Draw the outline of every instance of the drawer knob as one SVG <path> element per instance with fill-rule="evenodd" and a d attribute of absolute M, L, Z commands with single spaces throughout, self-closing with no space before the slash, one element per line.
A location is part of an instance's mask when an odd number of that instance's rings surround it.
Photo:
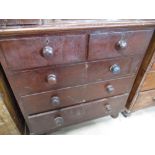
<path fill-rule="evenodd" d="M 49 84 L 56 84 L 57 80 L 56 75 L 52 74 L 48 75 L 47 79 Z"/>
<path fill-rule="evenodd" d="M 124 40 L 119 40 L 117 44 L 118 49 L 125 49 L 127 46 L 127 42 Z"/>
<path fill-rule="evenodd" d="M 109 85 L 106 87 L 108 92 L 111 93 L 114 91 L 114 87 L 111 85 Z"/>
<path fill-rule="evenodd" d="M 56 117 L 54 120 L 57 127 L 61 127 L 64 123 L 64 119 L 61 117 Z"/>
<path fill-rule="evenodd" d="M 43 56 L 46 58 L 52 57 L 54 53 L 53 50 L 53 48 L 49 46 L 45 46 L 43 49 Z"/>
<path fill-rule="evenodd" d="M 51 99 L 51 103 L 55 106 L 61 105 L 60 104 L 60 98 L 57 96 L 53 96 Z"/>
<path fill-rule="evenodd" d="M 108 112 L 111 112 L 112 110 L 111 105 L 110 104 L 106 104 L 105 107 Z"/>
<path fill-rule="evenodd" d="M 121 69 L 119 65 L 115 64 L 110 67 L 110 71 L 114 74 L 119 74 L 121 71 Z"/>

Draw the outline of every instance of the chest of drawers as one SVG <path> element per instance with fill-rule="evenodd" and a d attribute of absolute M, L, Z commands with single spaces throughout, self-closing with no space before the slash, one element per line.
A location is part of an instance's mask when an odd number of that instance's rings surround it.
<path fill-rule="evenodd" d="M 132 91 L 131 96 L 130 94 L 127 104 L 127 111 L 123 114 L 127 115 L 134 111 L 135 111 L 155 105 L 155 33 L 152 38 L 151 42 L 149 46 L 148 51 L 149 54 L 146 55 L 140 68 L 139 71 L 137 78 L 134 85 L 137 86 L 132 89 Z"/>
<path fill-rule="evenodd" d="M 99 27 L 91 27 L 78 24 L 76 25 L 62 29 L 57 22 L 57 30 L 50 26 L 42 29 L 44 27 L 38 27 L 36 32 L 33 27 L 29 29 L 23 28 L 19 31 L 15 33 L 12 29 L 8 32 L 3 31 L 4 35 L 0 40 L 0 58 L 2 66 L 28 126 L 31 134 L 42 134 L 54 131 L 62 127 L 108 115 L 115 117 L 119 114 L 117 113 L 124 111 L 126 102 L 134 82 L 136 76 L 147 49 L 154 30 L 152 27 L 148 27 L 147 24 L 137 28 L 130 27 L 126 28 L 122 24 L 113 28 L 109 26 L 108 30 L 103 24 Z"/>

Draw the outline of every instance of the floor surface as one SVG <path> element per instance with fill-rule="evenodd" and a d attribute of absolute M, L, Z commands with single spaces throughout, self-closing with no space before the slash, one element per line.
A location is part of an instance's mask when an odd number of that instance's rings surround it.
<path fill-rule="evenodd" d="M 57 135 L 105 135 L 105 136 L 110 134 L 112 137 L 112 135 L 117 133 L 126 135 L 126 133 L 134 134 L 136 133 L 145 135 L 144 134 L 145 132 L 154 133 L 155 129 L 155 120 L 155 107 L 151 107 L 149 108 L 132 113 L 131 116 L 130 116 L 126 118 L 120 114 L 118 118 L 114 119 L 113 119 L 109 116 L 101 118 L 83 123 L 79 124 L 64 128 L 52 134 Z"/>

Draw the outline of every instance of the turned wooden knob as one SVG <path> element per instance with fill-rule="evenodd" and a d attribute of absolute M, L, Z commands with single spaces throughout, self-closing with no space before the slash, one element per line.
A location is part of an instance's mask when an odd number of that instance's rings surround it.
<path fill-rule="evenodd" d="M 49 46 L 46 46 L 43 48 L 43 52 L 42 53 L 45 58 L 49 58 L 53 56 L 54 52 L 53 53 L 53 48 Z"/>
<path fill-rule="evenodd" d="M 56 117 L 54 120 L 57 127 L 61 127 L 64 123 L 64 119 L 61 117 Z"/>
<path fill-rule="evenodd" d="M 114 87 L 111 85 L 107 85 L 107 87 L 106 88 L 109 93 L 112 93 L 114 91 Z"/>
<path fill-rule="evenodd" d="M 119 65 L 117 64 L 115 64 L 110 67 L 110 71 L 114 74 L 119 74 L 121 71 L 121 69 Z"/>
<path fill-rule="evenodd" d="M 61 101 L 60 103 L 60 98 L 57 96 L 53 96 L 51 99 L 51 103 L 55 106 L 56 106 L 60 105 Z"/>
<path fill-rule="evenodd" d="M 112 108 L 110 104 L 106 104 L 105 107 L 108 112 L 111 112 L 112 110 Z"/>
<path fill-rule="evenodd" d="M 48 83 L 51 84 L 56 84 L 57 82 L 57 80 L 56 75 L 52 74 L 49 74 L 47 78 Z"/>
<path fill-rule="evenodd" d="M 127 41 L 123 40 L 119 40 L 116 45 L 117 45 L 117 49 L 125 49 L 127 46 Z"/>

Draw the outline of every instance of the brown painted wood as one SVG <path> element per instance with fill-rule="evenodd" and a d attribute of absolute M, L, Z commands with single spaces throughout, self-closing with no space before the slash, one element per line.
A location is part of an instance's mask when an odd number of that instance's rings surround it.
<path fill-rule="evenodd" d="M 46 92 L 21 97 L 21 106 L 25 113 L 28 114 L 38 113 L 48 111 L 50 110 L 73 105 L 98 99 L 104 98 L 105 97 L 109 97 L 126 93 L 130 93 L 129 92 L 132 86 L 132 84 L 134 80 L 134 76 L 130 77 L 129 77 L 112 80 L 103 82 L 94 83 L 86 85 L 58 90 Z M 54 106 L 51 102 L 51 98 L 55 96 L 58 96 L 60 99 L 60 103 L 58 106 Z M 107 89 L 108 84 L 109 85 L 112 85 L 114 89 L 114 91 L 109 93 Z"/>
<path fill-rule="evenodd" d="M 95 82 L 112 79 L 128 75 L 134 74 L 137 72 L 143 56 L 135 56 L 133 57 L 125 57 L 110 59 L 99 61 L 90 62 L 63 66 L 56 66 L 39 69 L 24 71 L 20 72 L 16 72 L 9 76 L 9 79 L 14 91 L 14 92 L 18 93 L 19 97 L 21 95 L 25 95 L 29 94 L 42 92 L 51 90 L 52 89 L 58 89 L 62 88 L 75 86 L 88 83 Z M 117 74 L 112 73 L 112 71 L 110 71 L 111 66 L 113 65 L 116 64 L 120 66 L 121 70 L 121 72 Z M 48 76 L 52 74 L 56 76 L 56 83 L 49 83 L 48 80 Z"/>
<path fill-rule="evenodd" d="M 107 58 L 120 56 L 137 54 L 145 52 L 148 46 L 150 40 L 152 36 L 153 31 L 151 30 L 147 30 L 145 31 L 132 31 L 118 32 L 104 33 L 102 34 L 98 33 L 92 34 L 90 35 L 89 48 L 89 52 L 88 59 L 90 60 Z M 117 47 L 117 43 L 121 40 L 125 40 L 127 43 L 127 47 L 124 49 L 118 49 Z"/>
<path fill-rule="evenodd" d="M 54 111 L 43 113 L 37 115 L 33 115 L 28 117 L 29 118 L 31 134 L 35 133 L 40 134 L 44 133 L 57 128 L 61 128 L 56 125 L 55 120 L 56 117 L 62 117 L 64 121 L 63 125 L 61 127 L 67 126 L 73 124 L 93 119 L 107 115 L 113 115 L 119 112 L 123 109 L 124 109 L 124 103 L 125 103 L 127 99 L 127 95 L 123 95 L 121 96 L 116 96 L 111 98 L 98 100 L 96 101 L 90 102 L 83 104 L 78 105 Z M 111 109 L 109 112 L 106 107 L 107 104 L 110 105 Z"/>
<path fill-rule="evenodd" d="M 17 70 L 20 69 L 25 69 L 37 67 L 47 66 L 57 64 L 70 63 L 84 61 L 86 58 L 86 35 L 67 35 L 63 36 L 54 36 L 40 37 L 24 38 L 8 40 L 3 40 L 0 44 L 0 48 L 4 55 L 6 60 L 7 66 L 11 69 Z M 53 48 L 53 56 L 46 58 L 44 57 L 42 53 L 45 46 L 49 46 Z M 17 60 L 19 61 L 14 61 Z"/>

